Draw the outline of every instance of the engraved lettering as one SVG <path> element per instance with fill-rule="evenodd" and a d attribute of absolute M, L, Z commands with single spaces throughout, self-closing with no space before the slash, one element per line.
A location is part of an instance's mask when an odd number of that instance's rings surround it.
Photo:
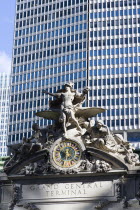
<path fill-rule="evenodd" d="M 77 194 L 79 195 L 83 193 L 79 190 Z"/>
<path fill-rule="evenodd" d="M 58 189 L 58 185 L 56 183 L 54 186 L 54 189 Z"/>
<path fill-rule="evenodd" d="M 54 192 L 52 190 L 51 192 L 51 196 L 54 196 Z"/>
<path fill-rule="evenodd" d="M 76 184 L 76 188 L 81 188 L 81 185 L 80 184 Z"/>
<path fill-rule="evenodd" d="M 51 199 L 58 199 L 62 198 L 69 199 L 72 195 L 73 199 L 74 199 L 78 197 L 83 198 L 87 198 L 100 197 L 101 195 L 106 197 L 113 196 L 114 196 L 113 191 L 113 186 L 114 186 L 111 181 L 104 181 L 100 182 L 96 181 L 98 182 L 87 182 L 81 183 L 83 182 L 71 183 L 60 183 L 52 184 L 28 185 L 24 185 L 22 186 L 23 196 L 24 199 L 37 199 L 41 197 L 39 196 L 44 196 L 40 198 L 46 199 L 44 198 Z M 101 192 L 102 189 L 102 194 Z M 28 195 L 27 193 L 28 191 Z"/>
<path fill-rule="evenodd" d="M 100 187 L 104 187 L 102 185 L 102 182 L 100 182 Z"/>
<path fill-rule="evenodd" d="M 82 194 L 86 194 L 86 190 L 84 188 L 83 192 L 85 192 Z"/>
<path fill-rule="evenodd" d="M 60 195 L 60 193 L 57 189 L 56 193 L 56 197 L 58 195 Z"/>
<path fill-rule="evenodd" d="M 47 185 L 47 189 L 50 190 L 48 189 L 52 189 L 52 185 Z"/>
<path fill-rule="evenodd" d="M 97 188 L 98 188 L 98 187 L 97 183 L 94 183 L 94 187 Z"/>
<path fill-rule="evenodd" d="M 60 194 L 65 195 L 66 195 L 66 191 L 62 191 L 64 190 L 60 191 L 63 193 Z"/>
<path fill-rule="evenodd" d="M 69 189 L 69 184 L 66 184 L 65 187 L 65 189 Z"/>
<path fill-rule="evenodd" d="M 92 188 L 91 184 L 88 184 L 87 188 Z"/>
<path fill-rule="evenodd" d="M 71 191 L 71 195 L 74 195 L 72 194 L 76 195 L 76 189 L 75 191 Z"/>

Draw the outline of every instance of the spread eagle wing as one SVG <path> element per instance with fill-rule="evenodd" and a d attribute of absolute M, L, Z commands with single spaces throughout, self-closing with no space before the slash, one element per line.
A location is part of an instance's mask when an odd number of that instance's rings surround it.
<path fill-rule="evenodd" d="M 53 120 L 58 120 L 60 116 L 60 110 L 56 110 L 58 109 L 54 110 L 56 109 L 52 110 L 48 110 L 37 112 L 35 115 L 39 117 L 43 117 L 44 119 Z"/>
<path fill-rule="evenodd" d="M 82 117 L 82 118 L 86 119 L 94 117 L 98 114 L 102 113 L 106 110 L 105 109 L 98 107 L 90 107 L 92 108 L 88 107 L 81 107 L 80 109 L 79 107 L 75 114 L 76 117 L 78 118 Z"/>
<path fill-rule="evenodd" d="M 91 118 L 96 116 L 96 115 L 101 113 L 105 111 L 105 109 L 97 107 L 91 107 L 93 108 L 85 107 L 81 107 L 80 109 L 79 107 L 75 113 L 76 118 L 81 118 L 81 117 L 85 119 Z M 39 112 L 36 113 L 36 116 L 41 117 L 45 118 L 43 119 L 54 120 L 58 120 L 60 116 L 61 111 L 59 110 L 61 109 L 54 109 L 50 110 L 47 110 Z"/>

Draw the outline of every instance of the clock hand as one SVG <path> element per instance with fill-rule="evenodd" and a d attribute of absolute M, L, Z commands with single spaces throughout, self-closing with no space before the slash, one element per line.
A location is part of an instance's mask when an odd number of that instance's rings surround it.
<path fill-rule="evenodd" d="M 66 161 L 68 157 L 70 157 L 69 149 L 66 149 L 65 153 L 66 157 Z"/>

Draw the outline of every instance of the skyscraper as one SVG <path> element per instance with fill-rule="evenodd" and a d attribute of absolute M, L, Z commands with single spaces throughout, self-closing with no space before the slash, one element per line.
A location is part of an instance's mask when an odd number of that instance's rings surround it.
<path fill-rule="evenodd" d="M 0 156 L 6 156 L 7 154 L 7 149 L 8 133 L 8 126 L 9 110 L 9 84 L 10 76 L 5 73 L 0 73 Z"/>
<path fill-rule="evenodd" d="M 100 116 L 110 128 L 112 130 L 116 130 L 122 132 L 126 135 L 132 131 L 136 135 L 128 135 L 131 141 L 139 135 L 138 131 L 140 127 L 139 102 L 139 82 L 140 78 L 139 74 L 140 70 L 139 64 L 140 56 L 139 57 L 140 49 L 138 43 L 140 43 L 140 0 L 109 1 L 105 0 L 92 1 L 88 0 L 61 0 L 57 1 L 47 0 L 17 0 L 16 7 L 16 14 L 13 53 L 13 63 L 11 87 L 10 121 L 9 132 L 9 143 L 17 142 L 21 140 L 23 136 L 30 136 L 31 126 L 34 121 L 38 121 L 41 127 L 47 123 L 43 119 L 39 121 L 34 115 L 37 110 L 43 110 L 47 108 L 49 100 L 47 96 L 42 93 L 42 89 L 46 89 L 50 92 L 55 92 L 67 82 L 73 82 L 75 88 L 80 89 L 86 86 L 90 86 L 90 90 L 87 102 L 89 106 L 101 106 L 108 110 Z"/>

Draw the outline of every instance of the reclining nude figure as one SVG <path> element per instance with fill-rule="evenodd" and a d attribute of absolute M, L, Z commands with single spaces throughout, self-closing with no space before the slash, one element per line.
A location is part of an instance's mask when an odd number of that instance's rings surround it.
<path fill-rule="evenodd" d="M 63 126 L 64 133 L 65 135 L 67 131 L 66 126 L 67 122 L 73 122 L 78 130 L 79 130 L 81 133 L 82 129 L 79 124 L 78 121 L 75 116 L 75 113 L 78 108 L 83 102 L 85 98 L 85 96 L 88 92 L 88 88 L 84 89 L 82 94 L 72 90 L 72 84 L 68 84 L 70 83 L 66 84 L 65 83 L 64 90 L 62 92 L 58 93 L 50 93 L 46 91 L 42 91 L 45 93 L 55 97 L 59 99 L 60 99 L 61 103 L 60 104 L 60 113 L 59 122 L 61 122 Z M 74 104 L 75 97 L 80 97 L 82 102 Z M 57 107 L 57 104 L 56 105 Z"/>

